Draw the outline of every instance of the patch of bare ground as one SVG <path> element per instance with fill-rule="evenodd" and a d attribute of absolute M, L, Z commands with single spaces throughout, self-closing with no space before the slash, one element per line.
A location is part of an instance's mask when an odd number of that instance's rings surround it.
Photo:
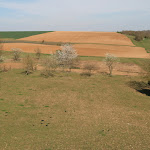
<path fill-rule="evenodd" d="M 35 49 L 39 48 L 41 51 L 41 53 L 45 54 L 49 54 L 56 51 L 57 50 L 61 48 L 59 46 L 51 45 L 34 44 L 24 43 L 5 43 L 3 49 L 7 51 L 11 51 L 12 48 L 20 48 L 23 52 L 30 53 L 35 53 Z"/>
<path fill-rule="evenodd" d="M 136 76 L 140 75 L 145 74 L 145 71 L 141 69 L 138 65 L 134 64 L 124 63 L 116 63 L 115 68 L 114 66 L 113 74 L 116 75 L 123 75 L 132 76 Z M 92 72 L 94 73 L 92 74 L 101 73 L 108 74 L 108 69 L 105 63 L 103 62 L 93 61 L 89 61 L 94 64 L 95 64 L 96 67 L 97 65 L 97 70 Z M 23 64 L 21 62 L 17 62 L 7 61 L 9 62 L 1 63 L 0 62 L 0 67 L 4 67 L 5 66 L 6 68 L 17 69 L 21 69 L 23 68 Z M 83 71 L 83 67 L 85 63 L 86 65 L 87 61 L 81 61 L 80 65 L 77 67 L 80 67 L 80 69 L 72 69 L 73 72 L 82 73 Z M 41 70 L 44 68 L 40 65 L 37 65 L 37 70 Z"/>

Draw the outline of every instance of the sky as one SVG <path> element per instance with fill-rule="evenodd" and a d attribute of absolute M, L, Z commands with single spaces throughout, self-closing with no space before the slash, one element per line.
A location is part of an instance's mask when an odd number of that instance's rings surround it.
<path fill-rule="evenodd" d="M 136 30 L 150 30 L 150 0 L 0 0 L 0 31 L 109 31 Z"/>

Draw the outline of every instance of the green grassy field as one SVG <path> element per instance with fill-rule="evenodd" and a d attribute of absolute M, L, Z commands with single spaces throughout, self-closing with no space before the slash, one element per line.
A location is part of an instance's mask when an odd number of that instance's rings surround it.
<path fill-rule="evenodd" d="M 139 76 L 117 76 L 109 77 L 108 75 L 96 74 L 90 77 L 82 76 L 78 73 L 64 72 L 56 72 L 54 77 L 45 78 L 40 75 L 40 71 L 37 71 L 29 75 L 25 75 L 21 69 L 13 69 L 9 71 L 0 73 L 0 149 L 13 150 L 17 149 L 42 150 L 105 150 L 146 150 L 150 149 L 150 96 L 142 93 L 144 91 L 140 89 L 139 85 L 147 85 L 146 78 Z M 120 58 L 120 62 L 136 64 L 144 68 L 144 64 L 149 59 L 131 58 Z M 90 61 L 103 61 L 104 57 L 90 57 L 82 56 L 79 60 Z M 11 62 L 12 56 L 12 52 L 3 51 L 3 57 Z M 41 54 L 41 59 L 43 59 L 49 55 Z M 22 58 L 28 55 L 28 53 L 22 53 Z M 36 54 L 29 54 L 34 58 Z M 150 92 L 150 86 L 146 91 Z M 138 89 L 134 88 L 138 85 Z"/>
<path fill-rule="evenodd" d="M 0 73 L 0 141 L 1 149 L 23 149 L 54 150 L 59 149 L 63 150 L 70 149 L 97 150 L 101 149 L 108 150 L 116 149 L 123 150 L 129 150 L 133 149 L 140 150 L 146 150 L 150 149 L 150 117 L 149 113 L 150 103 L 150 97 L 137 92 L 127 84 L 131 81 L 139 81 L 142 79 L 138 77 L 115 76 L 111 77 L 100 75 L 94 75 L 91 77 L 83 77 L 75 73 L 62 73 L 56 74 L 56 76 L 52 78 L 45 78 L 41 77 L 39 71 L 27 76 L 21 73 L 23 70 L 11 70 L 10 72 Z"/>
<path fill-rule="evenodd" d="M 129 39 L 130 38 L 134 45 L 138 47 L 142 47 L 145 48 L 148 53 L 150 53 L 150 39 L 145 39 L 141 41 L 137 41 L 133 39 L 136 37 L 132 36 L 126 35 Z"/>
<path fill-rule="evenodd" d="M 10 39 L 17 39 L 27 37 L 29 36 L 41 34 L 49 32 L 54 32 L 52 31 L 8 31 L 4 32 L 6 31 L 2 32 L 1 30 L 0 34 L 0 38 L 1 38 L 5 39 L 3 38 Z"/>

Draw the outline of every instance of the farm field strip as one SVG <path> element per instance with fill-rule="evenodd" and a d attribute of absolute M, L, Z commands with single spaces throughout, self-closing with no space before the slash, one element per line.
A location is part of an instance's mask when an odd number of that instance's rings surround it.
<path fill-rule="evenodd" d="M 55 31 L 57 32 L 46 33 L 38 35 L 28 37 L 24 38 L 20 38 L 19 40 L 36 41 L 43 41 L 43 40 L 47 42 L 49 41 L 52 42 L 60 42 L 67 43 L 65 42 L 76 43 L 99 43 L 108 44 L 125 45 L 134 46 L 134 45 L 131 40 L 124 35 L 118 33 L 112 32 L 82 32 L 64 31 Z"/>
<path fill-rule="evenodd" d="M 2 32 L 1 30 L 0 34 L 0 38 L 5 39 L 17 39 L 31 36 L 45 33 L 49 32 L 53 32 L 51 31 L 4 31 Z"/>
<path fill-rule="evenodd" d="M 81 56 L 105 56 L 106 53 L 110 53 L 114 54 L 119 57 L 123 57 L 138 58 L 146 58 L 150 56 L 146 53 L 146 52 L 144 48 L 139 47 L 121 46 L 104 45 L 84 44 L 75 44 L 74 47 L 77 51 L 77 53 Z M 56 52 L 54 51 L 61 49 L 61 47 L 60 46 L 52 45 L 35 44 L 23 43 L 5 43 L 4 46 L 4 50 L 9 51 L 11 51 L 11 48 L 19 48 L 23 50 L 23 52 L 34 53 L 36 48 L 40 48 L 41 49 L 41 53 L 46 54 L 51 54 Z"/>

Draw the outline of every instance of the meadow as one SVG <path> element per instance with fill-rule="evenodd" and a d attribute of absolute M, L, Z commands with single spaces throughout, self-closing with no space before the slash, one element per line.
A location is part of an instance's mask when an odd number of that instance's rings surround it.
<path fill-rule="evenodd" d="M 145 39 L 141 41 L 137 41 L 133 38 L 135 38 L 135 36 L 127 35 L 127 37 L 129 37 L 135 46 L 140 47 L 141 47 L 145 48 L 148 53 L 150 53 L 150 39 L 146 39 L 145 37 Z"/>
<path fill-rule="evenodd" d="M 14 69 L 8 72 L 0 73 L 0 117 L 1 122 L 0 127 L 1 137 L 0 144 L 2 149 L 80 149 L 113 149 L 128 150 L 126 149 L 146 150 L 150 148 L 150 117 L 149 113 L 150 101 L 150 97 L 138 92 L 133 88 L 128 85 L 132 81 L 140 82 L 141 78 L 137 77 L 113 76 L 112 78 L 108 76 L 98 74 L 91 77 L 83 77 L 76 73 L 59 73 L 54 76 L 56 77 L 46 78 L 41 77 L 39 72 L 37 72 L 28 76 L 22 74 L 23 70 Z"/>
<path fill-rule="evenodd" d="M 0 68 L 6 67 L 4 70 L 0 71 L 0 149 L 5 150 L 18 150 L 22 149 L 29 150 L 98 150 L 146 150 L 150 149 L 150 87 L 147 83 L 147 75 L 145 66 L 150 60 L 146 58 L 136 58 L 120 57 L 118 62 L 114 68 L 113 76 L 108 76 L 108 68 L 103 65 L 104 61 L 104 57 L 96 56 L 79 56 L 79 65 L 70 72 L 67 70 L 57 69 L 53 74 L 53 76 L 46 77 L 41 75 L 43 62 L 47 57 L 51 57 L 53 55 L 41 53 L 39 59 L 36 58 L 36 54 L 29 51 L 21 53 L 20 60 L 16 61 L 12 59 L 14 54 L 12 50 L 1 51 L 4 58 L 4 62 L 0 62 Z M 23 66 L 23 61 L 28 55 L 38 62 L 36 70 L 28 75 L 25 74 L 25 70 Z M 88 64 L 93 62 L 101 65 L 96 72 L 92 72 L 91 76 L 81 75 L 83 63 Z M 8 65 L 8 71 L 7 69 L 6 65 Z"/>

